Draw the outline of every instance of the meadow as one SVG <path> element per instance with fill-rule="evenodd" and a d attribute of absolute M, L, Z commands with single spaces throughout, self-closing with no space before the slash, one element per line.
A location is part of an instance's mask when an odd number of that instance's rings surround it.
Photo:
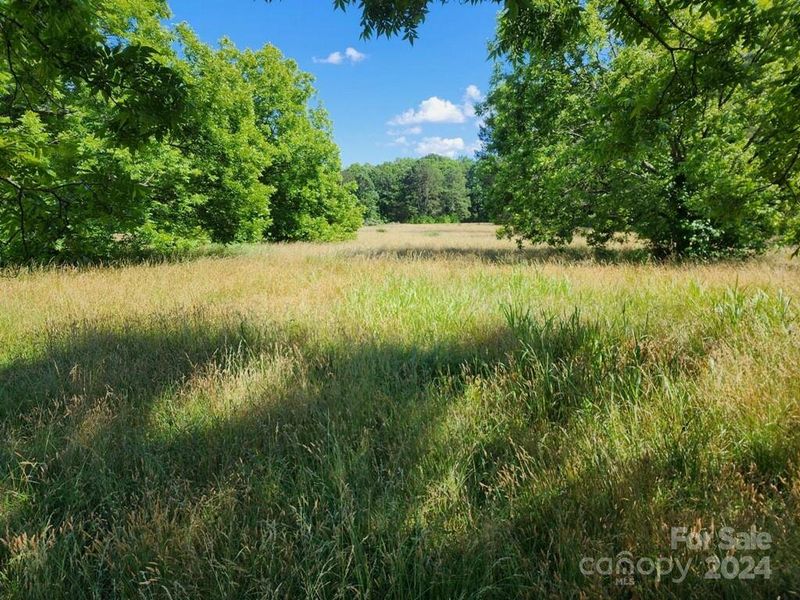
<path fill-rule="evenodd" d="M 561 251 L 496 239 L 493 225 L 391 225 L 363 228 L 354 242 L 252 245 L 176 262 L 5 272 L 0 287 L 0 598 L 503 598 L 507 597 L 774 598 L 800 594 L 800 344 L 796 306 L 800 288 L 800 262 L 779 251 L 751 260 L 710 263 L 653 263 L 628 244 L 597 257 L 579 241 Z M 671 548 L 671 527 L 716 531 L 726 527 L 770 533 L 769 577 L 705 579 L 710 552 Z M 631 580 L 581 572 L 582 558 L 616 557 L 621 553 L 694 561 L 684 582 L 670 574 L 637 575 Z"/>

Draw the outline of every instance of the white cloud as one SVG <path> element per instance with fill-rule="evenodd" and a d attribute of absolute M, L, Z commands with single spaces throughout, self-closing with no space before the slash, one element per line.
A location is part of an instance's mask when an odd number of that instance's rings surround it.
<path fill-rule="evenodd" d="M 360 62 L 366 59 L 367 55 L 358 51 L 355 48 L 349 47 L 343 52 L 337 51 L 333 52 L 324 58 L 312 57 L 313 63 L 339 65 L 348 60 L 352 64 Z"/>
<path fill-rule="evenodd" d="M 394 126 L 417 125 L 406 130 L 405 134 L 421 134 L 421 129 L 418 125 L 424 123 L 462 123 L 476 116 L 475 104 L 484 98 L 479 88 L 471 83 L 465 90 L 461 104 L 456 104 L 448 100 L 433 96 L 421 102 L 417 109 L 409 109 L 391 119 L 388 123 Z"/>
<path fill-rule="evenodd" d="M 421 124 L 427 123 L 444 124 L 462 124 L 473 118 L 477 124 L 483 119 L 477 118 L 475 110 L 475 103 L 482 101 L 484 97 L 477 85 L 471 84 L 465 89 L 461 104 L 456 104 L 448 100 L 433 96 L 421 102 L 416 109 L 409 109 L 389 120 L 387 134 L 394 139 L 389 145 L 411 148 L 419 155 L 436 154 L 451 157 L 462 154 L 473 154 L 482 148 L 479 141 L 467 145 L 462 137 L 449 138 L 436 136 L 413 140 L 408 137 L 421 135 L 423 131 Z"/>
<path fill-rule="evenodd" d="M 476 116 L 475 103 L 479 102 L 483 100 L 483 96 L 479 88 L 476 85 L 472 84 L 466 88 L 463 98 L 463 111 L 466 116 L 472 118 Z"/>
<path fill-rule="evenodd" d="M 330 64 L 337 65 L 342 63 L 344 57 L 343 57 L 342 53 L 337 51 L 330 54 L 325 58 L 320 59 L 315 57 L 312 59 L 314 63 L 326 64 Z"/>
<path fill-rule="evenodd" d="M 483 98 L 482 94 L 479 88 L 476 85 L 472 84 L 466 87 L 464 98 L 465 102 L 470 101 L 476 102 L 482 100 Z"/>
<path fill-rule="evenodd" d="M 349 46 L 345 51 L 345 56 L 353 63 L 361 62 L 366 58 L 366 54 L 364 54 Z"/>
<path fill-rule="evenodd" d="M 417 143 L 414 149 L 417 154 L 423 156 L 431 154 L 436 154 L 452 158 L 458 155 L 467 155 L 474 154 L 482 149 L 483 145 L 481 141 L 477 140 L 471 144 L 466 144 L 462 137 L 450 138 L 437 137 L 426 137 Z M 408 146 L 408 141 L 403 143 Z"/>
<path fill-rule="evenodd" d="M 420 155 L 436 154 L 449 157 L 453 157 L 457 154 L 464 151 L 466 146 L 464 141 L 461 137 L 453 138 L 431 137 L 425 137 L 415 146 L 415 152 Z"/>
<path fill-rule="evenodd" d="M 401 114 L 394 117 L 389 121 L 390 125 L 400 126 L 409 125 L 417 125 L 423 123 L 463 123 L 466 119 L 465 115 L 461 108 L 449 101 L 433 96 L 421 102 L 417 110 L 409 109 Z"/>

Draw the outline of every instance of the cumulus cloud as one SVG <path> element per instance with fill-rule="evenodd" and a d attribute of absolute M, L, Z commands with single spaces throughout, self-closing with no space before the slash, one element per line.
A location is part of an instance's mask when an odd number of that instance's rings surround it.
<path fill-rule="evenodd" d="M 461 137 L 451 138 L 437 137 L 426 137 L 416 143 L 414 150 L 418 155 L 423 156 L 431 154 L 436 154 L 452 158 L 458 155 L 467 155 L 474 154 L 482 150 L 483 144 L 479 139 L 468 145 Z M 410 143 L 404 140 L 404 146 Z"/>
<path fill-rule="evenodd" d="M 463 98 L 463 111 L 466 116 L 471 118 L 476 116 L 475 104 L 483 100 L 483 96 L 479 88 L 476 85 L 472 84 L 466 88 Z"/>
<path fill-rule="evenodd" d="M 436 154 L 451 157 L 461 154 L 473 154 L 481 149 L 480 142 L 467 144 L 462 137 L 442 137 L 438 136 L 418 138 L 408 137 L 421 135 L 423 131 L 422 124 L 461 124 L 474 119 L 476 123 L 480 121 L 475 112 L 475 104 L 483 100 L 483 95 L 476 85 L 472 84 L 466 87 L 461 102 L 457 103 L 435 96 L 422 101 L 417 108 L 411 108 L 389 120 L 387 134 L 393 138 L 391 145 L 409 148 L 419 155 Z"/>
<path fill-rule="evenodd" d="M 394 117 L 389 121 L 389 125 L 397 126 L 416 125 L 405 132 L 411 134 L 421 134 L 420 124 L 427 123 L 449 123 L 460 124 L 476 116 L 475 104 L 484 98 L 479 88 L 471 83 L 465 90 L 461 104 L 457 104 L 449 100 L 434 96 L 422 101 L 416 109 L 411 108 Z"/>
<path fill-rule="evenodd" d="M 326 57 L 321 59 L 316 57 L 312 59 L 314 63 L 325 64 L 330 64 L 337 65 L 342 63 L 344 57 L 341 52 L 336 51 L 330 54 Z"/>
<path fill-rule="evenodd" d="M 466 101 L 474 101 L 474 102 L 482 100 L 483 96 L 479 88 L 476 85 L 472 84 L 466 88 L 464 97 Z"/>
<path fill-rule="evenodd" d="M 460 137 L 454 138 L 444 138 L 438 137 L 425 137 L 415 146 L 415 152 L 420 155 L 436 154 L 453 158 L 457 154 L 464 151 L 466 147 L 464 140 Z"/>
<path fill-rule="evenodd" d="M 345 51 L 345 57 L 353 63 L 361 62 L 366 58 L 366 54 L 362 53 L 351 47 L 347 47 Z"/>
<path fill-rule="evenodd" d="M 433 96 L 421 102 L 417 109 L 409 109 L 401 114 L 394 117 L 388 123 L 395 126 L 416 125 L 424 123 L 461 123 L 465 122 L 466 118 L 461 108 L 449 101 Z"/>
<path fill-rule="evenodd" d="M 360 62 L 367 58 L 366 54 L 360 52 L 354 48 L 348 46 L 344 52 L 336 51 L 323 58 L 312 57 L 313 63 L 324 64 L 339 65 L 349 61 L 352 64 Z"/>

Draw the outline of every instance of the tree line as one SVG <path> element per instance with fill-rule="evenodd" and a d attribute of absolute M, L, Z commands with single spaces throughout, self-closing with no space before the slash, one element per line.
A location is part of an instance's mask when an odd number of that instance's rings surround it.
<path fill-rule="evenodd" d="M 327 117 L 315 104 L 311 78 L 269 45 L 257 52 L 239 50 L 226 40 L 215 50 L 201 43 L 187 26 L 167 30 L 162 24 L 168 12 L 163 0 L 0 0 L 0 261 L 113 256 L 123 251 L 180 248 L 210 241 L 337 239 L 353 235 L 366 211 L 370 220 L 476 219 L 471 190 L 478 190 L 480 210 L 500 223 L 508 236 L 533 242 L 568 243 L 576 232 L 588 227 L 590 243 L 601 246 L 623 234 L 634 233 L 658 256 L 726 256 L 760 251 L 774 243 L 800 243 L 800 7 L 795 0 L 504 0 L 491 53 L 498 60 L 492 87 L 482 108 L 484 149 L 475 166 L 464 173 L 435 159 L 369 168 L 369 177 L 351 171 L 345 185 Z M 413 40 L 428 11 L 429 0 L 334 0 L 339 9 L 358 4 L 365 34 L 400 35 Z M 469 209 L 460 186 L 465 177 Z"/>
<path fill-rule="evenodd" d="M 417 223 L 483 221 L 489 219 L 485 204 L 485 193 L 478 176 L 476 161 L 465 157 L 457 159 L 436 155 L 430 155 L 417 159 L 403 158 L 377 165 L 355 163 L 343 171 L 344 181 L 352 184 L 360 204 L 364 209 L 365 221 L 370 224 L 391 222 L 408 223 Z"/>
<path fill-rule="evenodd" d="M 186 24 L 167 29 L 162 23 L 169 13 L 166 4 L 157 0 L 112 1 L 56 0 L 25 1 L 3 0 L 0 6 L 0 34 L 3 50 L 0 72 L 0 262 L 109 258 L 132 253 L 172 251 L 210 242 L 249 242 L 263 240 L 332 240 L 350 237 L 362 223 L 362 211 L 349 187 L 342 182 L 339 155 L 326 112 L 317 106 L 312 77 L 270 45 L 256 51 L 240 50 L 225 39 L 215 49 L 201 42 Z"/>

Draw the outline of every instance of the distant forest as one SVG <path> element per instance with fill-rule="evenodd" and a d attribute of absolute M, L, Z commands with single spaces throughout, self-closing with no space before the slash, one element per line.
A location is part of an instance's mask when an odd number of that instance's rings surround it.
<path fill-rule="evenodd" d="M 478 169 L 479 163 L 469 158 L 454 159 L 436 155 L 429 155 L 419 159 L 403 158 L 377 165 L 363 164 L 353 164 L 343 171 L 343 179 L 352 186 L 360 204 L 364 207 L 364 218 L 367 225 L 390 222 L 411 223 L 456 222 L 478 222 L 490 220 L 485 191 L 486 187 Z"/>

